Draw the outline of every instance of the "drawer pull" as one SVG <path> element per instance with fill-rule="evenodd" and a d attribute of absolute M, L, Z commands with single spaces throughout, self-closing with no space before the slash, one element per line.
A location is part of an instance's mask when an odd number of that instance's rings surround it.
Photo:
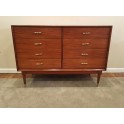
<path fill-rule="evenodd" d="M 36 53 L 35 56 L 41 56 L 43 54 L 41 53 Z"/>
<path fill-rule="evenodd" d="M 42 34 L 42 32 L 34 32 L 34 34 Z"/>
<path fill-rule="evenodd" d="M 86 46 L 90 44 L 91 43 L 82 43 L 82 46 Z"/>
<path fill-rule="evenodd" d="M 84 56 L 88 56 L 87 52 L 86 54 L 83 53 L 80 55 Z"/>
<path fill-rule="evenodd" d="M 83 35 L 87 35 L 91 33 L 89 32 L 83 32 Z"/>
<path fill-rule="evenodd" d="M 42 45 L 42 43 L 34 43 L 34 45 L 39 46 L 37 45 Z"/>
<path fill-rule="evenodd" d="M 42 63 L 36 63 L 37 66 L 42 65 L 44 64 Z"/>
<path fill-rule="evenodd" d="M 89 63 L 81 63 L 81 65 L 87 65 Z"/>

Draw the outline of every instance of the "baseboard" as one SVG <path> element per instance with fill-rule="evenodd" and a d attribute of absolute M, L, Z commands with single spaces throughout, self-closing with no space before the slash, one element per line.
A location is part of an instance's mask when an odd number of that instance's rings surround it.
<path fill-rule="evenodd" d="M 105 72 L 109 73 L 113 73 L 116 72 L 114 73 L 120 72 L 124 72 L 124 68 L 106 68 L 108 69 L 104 72 L 107 73 Z"/>
<path fill-rule="evenodd" d="M 18 72 L 16 68 L 0 68 L 0 73 L 21 73 L 19 72 Z M 107 70 L 103 72 L 106 73 L 107 72 L 108 73 L 112 73 L 116 72 L 114 73 L 119 72 L 124 72 L 124 68 L 107 68 Z"/>
<path fill-rule="evenodd" d="M 19 72 L 18 72 L 16 68 L 0 68 L 0 73 L 21 73 Z"/>

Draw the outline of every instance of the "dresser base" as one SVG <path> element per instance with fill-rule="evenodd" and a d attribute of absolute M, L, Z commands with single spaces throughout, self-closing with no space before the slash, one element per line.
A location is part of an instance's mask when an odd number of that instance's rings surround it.
<path fill-rule="evenodd" d="M 26 85 L 26 74 L 97 74 L 97 86 L 98 86 L 100 81 L 101 75 L 103 70 L 99 69 L 95 69 L 91 70 L 87 69 L 45 69 L 41 71 L 36 70 L 38 71 L 30 70 L 23 70 L 22 73 L 23 80 L 25 87 Z"/>

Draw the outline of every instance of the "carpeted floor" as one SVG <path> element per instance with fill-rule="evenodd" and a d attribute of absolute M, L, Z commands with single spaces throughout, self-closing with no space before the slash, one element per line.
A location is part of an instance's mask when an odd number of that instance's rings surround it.
<path fill-rule="evenodd" d="M 27 78 L 27 87 L 25 88 L 23 84 L 22 78 L 0 78 L 0 107 L 3 108 L 45 108 L 76 108 L 97 108 L 102 107 L 106 108 L 119 107 L 124 107 L 124 77 L 101 77 L 101 81 L 100 82 L 99 87 L 96 87 L 96 77 L 87 75 L 39 75 L 35 76 L 34 74 L 34 78 Z"/>

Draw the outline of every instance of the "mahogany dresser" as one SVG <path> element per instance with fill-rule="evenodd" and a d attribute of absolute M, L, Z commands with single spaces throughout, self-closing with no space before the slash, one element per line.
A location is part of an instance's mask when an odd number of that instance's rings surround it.
<path fill-rule="evenodd" d="M 12 30 L 13 39 L 17 69 L 17 70 L 22 72 L 23 79 L 25 86 L 26 84 L 26 74 L 81 74 L 88 74 L 95 73 L 98 75 L 97 78 L 97 86 L 98 86 L 102 72 L 106 70 L 109 50 L 112 27 L 113 26 L 41 26 L 17 25 L 13 25 L 11 26 Z"/>

